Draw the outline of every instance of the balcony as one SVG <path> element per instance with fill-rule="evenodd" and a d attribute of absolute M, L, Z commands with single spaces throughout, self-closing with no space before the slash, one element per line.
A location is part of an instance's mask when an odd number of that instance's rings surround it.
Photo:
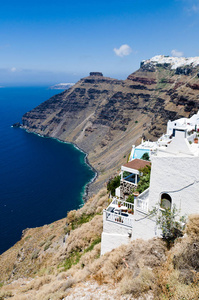
<path fill-rule="evenodd" d="M 108 207 L 104 212 L 106 221 L 108 221 L 116 223 L 120 225 L 121 225 L 132 228 L 133 224 L 133 220 L 134 218 L 133 214 L 134 210 L 134 204 L 124 201 L 121 202 L 121 201 L 115 198 L 114 199 Z M 130 211 L 131 209 L 132 213 L 130 213 Z"/>

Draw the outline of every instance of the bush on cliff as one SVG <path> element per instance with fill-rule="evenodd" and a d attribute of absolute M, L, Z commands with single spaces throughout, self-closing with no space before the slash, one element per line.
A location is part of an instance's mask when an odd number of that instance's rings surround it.
<path fill-rule="evenodd" d="M 108 192 L 111 192 L 111 195 L 114 196 L 115 196 L 115 189 L 120 186 L 120 177 L 119 175 L 117 176 L 112 179 L 110 179 L 107 185 L 107 188 Z"/>

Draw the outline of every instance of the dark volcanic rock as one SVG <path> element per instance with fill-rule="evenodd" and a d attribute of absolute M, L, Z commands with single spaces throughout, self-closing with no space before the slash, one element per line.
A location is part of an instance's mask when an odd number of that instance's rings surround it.
<path fill-rule="evenodd" d="M 176 69 L 175 74 L 180 75 L 180 74 L 187 75 L 191 74 L 192 72 L 192 68 L 188 67 L 185 67 L 181 68 L 183 67 L 179 67 L 177 68 Z"/>
<path fill-rule="evenodd" d="M 12 126 L 13 128 L 17 128 L 21 127 L 21 125 L 18 121 L 16 124 L 15 122 Z"/>
<path fill-rule="evenodd" d="M 157 81 L 153 78 L 140 77 L 136 77 L 132 74 L 130 75 L 129 75 L 127 79 L 132 81 L 141 83 L 145 85 L 152 85 L 157 83 Z"/>
<path fill-rule="evenodd" d="M 100 72 L 90 72 L 90 76 L 102 76 L 104 75 Z"/>

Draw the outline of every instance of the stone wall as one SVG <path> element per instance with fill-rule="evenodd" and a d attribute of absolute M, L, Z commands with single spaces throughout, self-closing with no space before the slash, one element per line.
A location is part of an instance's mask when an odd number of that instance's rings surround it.
<path fill-rule="evenodd" d="M 136 189 L 136 185 L 132 183 L 126 182 L 128 181 L 121 180 L 120 185 L 120 197 L 125 200 L 125 195 L 129 195 L 133 193 L 132 192 Z"/>

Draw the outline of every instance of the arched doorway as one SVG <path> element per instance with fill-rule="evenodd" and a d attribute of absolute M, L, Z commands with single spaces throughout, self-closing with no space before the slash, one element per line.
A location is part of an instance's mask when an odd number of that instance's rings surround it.
<path fill-rule="evenodd" d="M 169 194 L 165 193 L 162 193 L 161 195 L 161 199 L 160 204 L 161 208 L 165 209 L 169 209 L 167 208 L 171 209 L 172 199 Z"/>

